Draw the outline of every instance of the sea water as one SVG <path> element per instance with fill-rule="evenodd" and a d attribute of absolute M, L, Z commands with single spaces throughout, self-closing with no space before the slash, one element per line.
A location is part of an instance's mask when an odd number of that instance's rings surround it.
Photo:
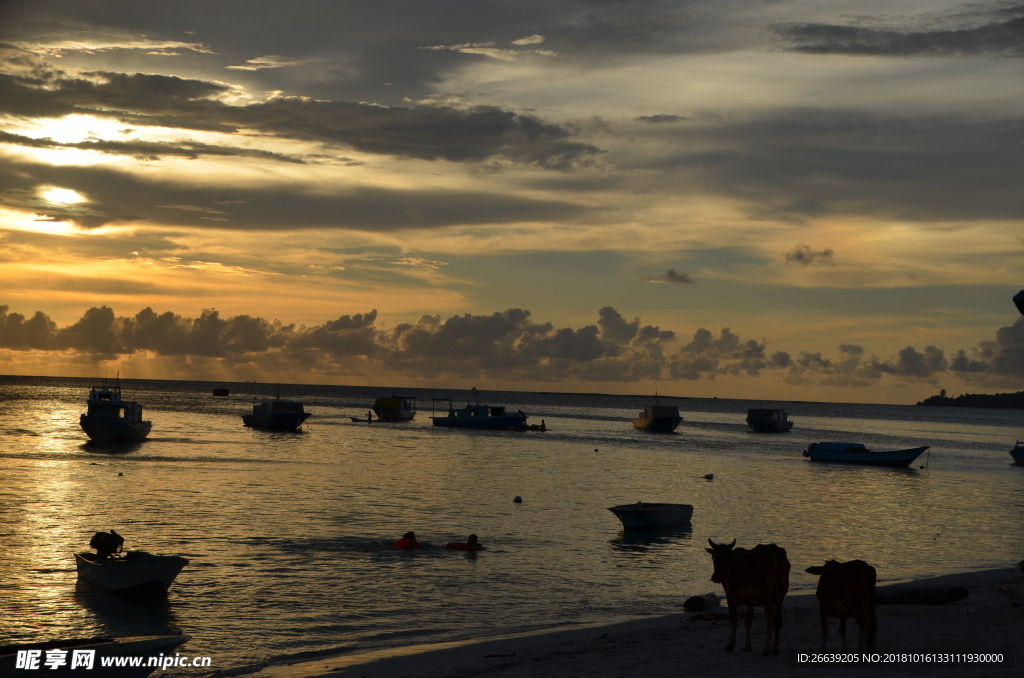
<path fill-rule="evenodd" d="M 1024 412 L 1009 410 L 781 402 L 796 424 L 789 434 L 755 434 L 745 425 L 745 411 L 757 401 L 660 398 L 662 404 L 678 404 L 684 420 L 675 434 L 634 431 L 629 421 L 654 398 L 518 392 L 479 392 L 479 401 L 525 412 L 547 431 L 491 432 L 432 427 L 431 398 L 473 399 L 468 391 L 406 390 L 399 394 L 418 396 L 419 414 L 411 423 L 353 423 L 391 389 L 121 380 L 125 399 L 142 402 L 154 428 L 140 444 L 90 444 L 78 424 L 92 380 L 2 376 L 0 387 L 0 536 L 5 555 L 0 584 L 0 644 L 75 637 L 163 633 L 178 627 L 193 638 L 181 651 L 212 658 L 212 669 L 239 674 L 266 665 L 381 647 L 480 637 L 626 617 L 679 612 L 687 596 L 716 590 L 706 540 L 780 544 L 792 561 L 791 590 L 813 588 L 817 580 L 802 570 L 825 560 L 862 558 L 876 567 L 881 581 L 1010 565 L 1024 557 L 1024 467 L 1013 466 L 1007 451 L 1024 432 Z M 92 533 L 112 529 L 126 537 L 126 548 L 189 558 L 166 598 L 132 602 L 77 583 L 73 552 L 87 550 Z M 809 443 L 827 440 L 860 442 L 875 450 L 931 446 L 910 469 L 811 463 L 801 453 Z M 607 507 L 640 501 L 693 504 L 692 525 L 652 534 L 627 534 Z M 302 401 L 312 415 L 299 433 L 264 432 L 243 427 L 240 415 L 274 392 Z M 474 554 L 444 548 L 474 532 L 487 549 Z M 414 530 L 423 547 L 405 552 L 390 546 L 407 531 Z M 229 387 L 230 397 L 212 397 L 215 386 Z"/>

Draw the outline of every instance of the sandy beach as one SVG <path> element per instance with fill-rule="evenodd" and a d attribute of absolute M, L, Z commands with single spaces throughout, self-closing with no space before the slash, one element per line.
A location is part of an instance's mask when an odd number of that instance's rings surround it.
<path fill-rule="evenodd" d="M 798 675 L 835 675 L 1022 676 L 1024 671 L 1016 662 L 1024 660 L 1024 607 L 1013 607 L 1009 594 L 996 586 L 1003 585 L 1024 593 L 1024 573 L 1017 567 L 941 576 L 893 586 L 935 587 L 966 586 L 970 595 L 964 600 L 944 605 L 878 605 L 878 663 L 828 664 L 799 663 L 796 654 L 820 651 L 820 619 L 814 593 L 801 593 L 786 597 L 781 655 L 766 658 L 757 653 L 764 641 L 765 625 L 762 613 L 755 614 L 753 638 L 754 652 L 724 651 L 730 633 L 727 607 L 723 604 L 706 615 L 684 613 L 632 620 L 619 623 L 472 642 L 404 647 L 269 668 L 257 674 L 260 678 L 464 678 L 469 676 L 570 678 L 575 676 L 668 678 L 683 675 L 756 675 L 768 678 Z M 1000 653 L 1011 660 L 1003 664 L 925 661 L 920 657 L 899 658 L 902 653 Z M 827 652 L 840 652 L 838 620 L 831 620 Z M 851 619 L 847 631 L 848 650 L 856 651 L 857 629 Z M 744 632 L 741 619 L 737 643 L 742 647 Z"/>

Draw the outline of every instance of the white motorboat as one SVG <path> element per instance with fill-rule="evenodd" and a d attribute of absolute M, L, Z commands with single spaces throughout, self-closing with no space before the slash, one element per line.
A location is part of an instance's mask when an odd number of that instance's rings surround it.
<path fill-rule="evenodd" d="M 164 658 L 173 659 L 176 655 L 170 650 L 190 640 L 191 636 L 180 634 L 171 635 L 104 637 L 58 640 L 45 642 L 0 646 L 0 678 L 80 678 L 84 676 L 99 676 L 103 678 L 143 678 L 158 669 L 164 670 Z"/>
<path fill-rule="evenodd" d="M 892 451 L 873 451 L 858 443 L 828 442 L 811 443 L 807 449 L 802 455 L 813 461 L 837 462 L 900 467 L 907 467 L 923 453 L 928 450 L 928 446 Z"/>
<path fill-rule="evenodd" d="M 636 504 L 621 505 L 607 508 L 618 517 L 625 529 L 650 528 L 657 528 L 690 523 L 694 506 L 686 504 L 637 502 Z"/>
<path fill-rule="evenodd" d="M 79 423 L 91 440 L 98 441 L 123 440 L 140 440 L 146 438 L 151 431 L 152 423 L 142 419 L 143 408 L 140 403 L 123 400 L 119 381 L 115 387 L 92 387 L 87 402 L 87 412 L 81 415 Z"/>
<path fill-rule="evenodd" d="M 89 552 L 75 553 L 79 580 L 109 591 L 140 593 L 152 592 L 163 593 L 167 591 L 180 571 L 189 561 L 185 557 L 156 555 L 143 551 L 129 551 L 121 555 L 124 539 L 115 532 L 96 533 L 89 544 L 98 551 L 94 554 Z"/>

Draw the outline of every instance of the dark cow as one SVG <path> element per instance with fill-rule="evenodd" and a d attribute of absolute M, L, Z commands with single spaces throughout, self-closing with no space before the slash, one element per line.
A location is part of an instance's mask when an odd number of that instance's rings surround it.
<path fill-rule="evenodd" d="M 731 639 L 725 650 L 731 651 L 735 648 L 739 606 L 746 605 L 745 627 L 747 632 L 745 651 L 752 651 L 751 634 L 753 610 L 756 605 L 764 608 L 767 622 L 767 635 L 763 655 L 778 654 L 782 621 L 782 603 L 788 591 L 790 566 L 785 549 L 773 544 L 759 544 L 751 550 L 740 548 L 734 550 L 735 540 L 730 544 L 716 544 L 709 539 L 711 548 L 706 549 L 712 556 L 714 567 L 712 581 L 721 584 L 725 590 L 730 613 L 731 629 Z"/>
<path fill-rule="evenodd" d="M 828 631 L 828 621 L 830 617 L 839 619 L 839 632 L 842 642 L 842 651 L 846 652 L 846 619 L 853 616 L 859 629 L 858 652 L 873 651 L 876 645 L 877 626 L 875 603 L 876 570 L 861 559 L 844 562 L 829 560 L 822 566 L 809 567 L 805 571 L 810 574 L 820 575 L 816 596 L 819 602 L 822 630 L 822 649 L 824 653 Z"/>

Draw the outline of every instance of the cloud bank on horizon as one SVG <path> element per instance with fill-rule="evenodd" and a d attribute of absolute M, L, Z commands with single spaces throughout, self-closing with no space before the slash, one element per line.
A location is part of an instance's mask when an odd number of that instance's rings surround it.
<path fill-rule="evenodd" d="M 557 380 L 618 384 L 674 380 L 697 390 L 708 382 L 771 386 L 780 379 L 809 398 L 841 398 L 836 389 L 870 387 L 878 400 L 902 400 L 940 376 L 963 385 L 1024 386 L 1010 356 L 1016 324 L 1006 328 L 1009 297 L 1022 282 L 1024 93 L 1019 86 L 1024 8 L 1020 3 L 907 2 L 809 6 L 795 1 L 579 2 L 349 4 L 308 0 L 300 13 L 271 0 L 252 0 L 241 23 L 232 4 L 130 5 L 120 0 L 40 0 L 0 6 L 0 278 L 9 302 L 30 302 L 55 319 L 6 315 L 5 331 L 43 343 L 1 346 L 0 364 L 21 365 L 23 348 L 42 355 L 125 356 L 250 362 L 254 356 L 340 378 L 346 349 L 363 369 L 392 363 L 419 379 L 476 373 L 545 384 Z M 615 330 L 591 323 L 597 309 L 633 308 L 651 323 L 617 344 Z M 334 328 L 322 319 L 336 308 L 386 308 L 361 328 Z M 701 334 L 677 350 L 659 328 L 685 325 L 735 329 Z M 491 355 L 454 331 L 503 326 Z M 174 309 L 155 317 L 113 317 L 115 307 Z M 195 336 L 227 322 L 226 334 L 201 349 Z M 102 351 L 87 329 L 110 315 Z M 450 339 L 470 353 L 459 363 L 438 343 Z M 187 353 L 168 353 L 164 333 L 193 348 Z M 769 335 L 789 352 L 737 337 Z M 180 314 L 199 307 L 226 311 L 191 319 Z M 291 317 L 296 325 L 279 326 L 259 317 Z M 535 323 L 525 309 L 558 322 Z"/>

